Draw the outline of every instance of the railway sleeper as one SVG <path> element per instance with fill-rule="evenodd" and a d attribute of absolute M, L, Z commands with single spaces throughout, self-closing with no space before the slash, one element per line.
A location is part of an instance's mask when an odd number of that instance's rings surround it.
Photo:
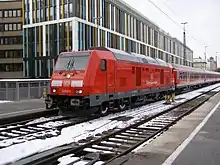
<path fill-rule="evenodd" d="M 124 145 L 121 143 L 112 142 L 108 141 L 102 141 L 101 144 L 103 144 L 103 145 L 115 148 L 125 148 L 126 149 L 130 147 L 131 146 L 125 145 Z"/>

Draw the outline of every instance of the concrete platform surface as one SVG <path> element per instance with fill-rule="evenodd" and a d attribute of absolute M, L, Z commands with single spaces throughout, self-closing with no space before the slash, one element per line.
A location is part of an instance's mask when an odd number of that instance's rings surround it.
<path fill-rule="evenodd" d="M 205 103 L 193 112 L 179 121 L 168 130 L 158 137 L 151 142 L 147 142 L 129 154 L 117 159 L 107 165 L 172 165 L 212 165 L 216 165 L 220 164 L 220 108 L 219 104 L 220 98 L 220 93 L 210 99 Z M 209 119 L 205 116 L 211 116 Z M 209 121 L 205 123 L 204 119 Z M 205 124 L 204 128 L 201 124 Z M 213 116 L 210 114 L 214 112 Z M 200 131 L 199 126 L 201 129 Z"/>
<path fill-rule="evenodd" d="M 12 102 L 0 103 L 0 118 L 4 116 L 17 115 L 15 114 L 26 113 L 30 113 L 36 111 L 40 111 L 45 110 L 45 108 L 44 99 L 31 99 L 29 100 L 24 100 Z"/>
<path fill-rule="evenodd" d="M 167 164 L 178 165 L 207 165 L 219 165 L 220 163 L 220 105 L 216 110 L 207 122 L 202 128 L 188 144 L 183 146 L 186 146 L 184 150 L 181 152 L 176 152 L 175 157 L 170 157 L 171 162 L 167 161 L 166 165 Z"/>

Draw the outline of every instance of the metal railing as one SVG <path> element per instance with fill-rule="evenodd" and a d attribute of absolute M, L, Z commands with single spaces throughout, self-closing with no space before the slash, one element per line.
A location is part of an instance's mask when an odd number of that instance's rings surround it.
<path fill-rule="evenodd" d="M 0 79 L 0 100 L 5 100 L 16 101 L 28 99 L 34 99 L 44 97 L 44 96 L 49 90 L 50 79 Z"/>

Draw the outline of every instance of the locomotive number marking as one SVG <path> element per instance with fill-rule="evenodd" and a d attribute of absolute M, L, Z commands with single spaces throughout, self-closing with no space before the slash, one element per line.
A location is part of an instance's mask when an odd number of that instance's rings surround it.
<path fill-rule="evenodd" d="M 71 91 L 72 90 L 64 89 L 63 88 L 62 93 L 70 93 Z"/>

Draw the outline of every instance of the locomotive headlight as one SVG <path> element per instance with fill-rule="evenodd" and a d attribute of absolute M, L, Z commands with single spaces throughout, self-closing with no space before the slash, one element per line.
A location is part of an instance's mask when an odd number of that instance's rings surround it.
<path fill-rule="evenodd" d="M 69 74 L 68 73 L 66 77 L 69 78 L 72 76 Z"/>
<path fill-rule="evenodd" d="M 75 93 L 78 94 L 82 94 L 82 90 L 75 90 Z"/>
<path fill-rule="evenodd" d="M 54 94 L 57 90 L 55 89 L 54 89 L 52 90 Z"/>

